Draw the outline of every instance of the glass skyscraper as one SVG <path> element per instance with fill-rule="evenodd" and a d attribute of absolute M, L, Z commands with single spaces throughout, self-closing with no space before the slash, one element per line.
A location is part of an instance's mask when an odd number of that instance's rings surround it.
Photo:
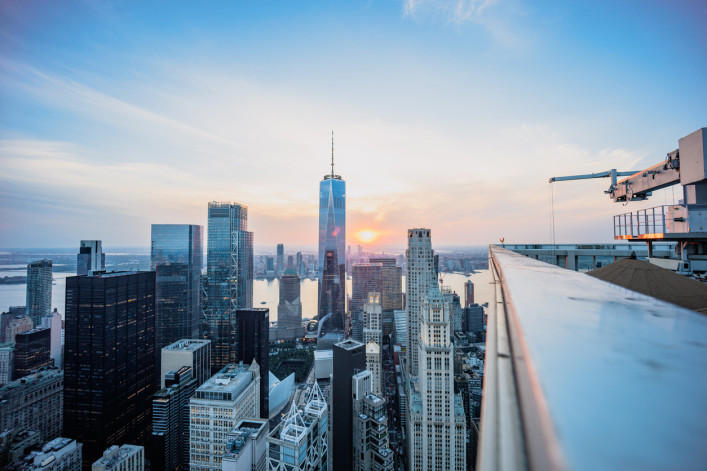
<path fill-rule="evenodd" d="M 319 252 L 318 256 L 319 278 L 319 288 L 318 311 L 319 324 L 318 341 L 323 348 L 328 348 L 344 338 L 346 329 L 345 314 L 346 285 L 345 280 L 345 251 L 346 213 L 345 209 L 346 195 L 346 183 L 340 176 L 334 174 L 333 155 L 332 150 L 332 171 L 330 175 L 326 175 L 320 183 L 319 200 Z"/>
<path fill-rule="evenodd" d="M 202 326 L 204 337 L 212 341 L 212 371 L 217 372 L 227 365 L 236 361 L 237 341 L 236 310 L 240 308 L 251 308 L 253 295 L 253 233 L 247 231 L 247 207 L 236 203 L 211 202 L 208 207 L 207 277 L 204 286 L 206 299 L 203 305 Z"/>
<path fill-rule="evenodd" d="M 26 314 L 33 320 L 33 325 L 37 326 L 41 324 L 42 317 L 47 316 L 51 314 L 52 278 L 52 260 L 46 259 L 28 263 L 27 268 L 26 303 Z"/>
<path fill-rule="evenodd" d="M 160 371 L 161 348 L 181 339 L 195 339 L 199 337 L 200 293 L 200 279 L 203 262 L 203 227 L 199 225 L 175 224 L 153 224 L 151 228 L 151 268 L 156 271 L 156 294 L 155 307 L 156 341 L 155 345 L 156 361 L 156 371 Z"/>

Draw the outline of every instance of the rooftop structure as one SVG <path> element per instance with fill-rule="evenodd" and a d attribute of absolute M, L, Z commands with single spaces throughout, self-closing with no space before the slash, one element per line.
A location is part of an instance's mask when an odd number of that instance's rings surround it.
<path fill-rule="evenodd" d="M 42 446 L 41 451 L 31 451 L 20 463 L 5 469 L 14 469 L 26 471 L 81 471 L 82 465 L 82 444 L 69 438 L 63 438 L 59 437 L 52 440 L 46 443 Z"/>
<path fill-rule="evenodd" d="M 104 451 L 103 456 L 93 463 L 92 467 L 92 471 L 144 471 L 145 466 L 144 447 L 126 444 L 119 447 L 115 444 Z"/>
<path fill-rule="evenodd" d="M 202 339 L 183 339 L 175 342 L 162 348 L 161 353 L 162 357 L 161 368 L 161 387 L 165 388 L 165 374 L 170 371 L 177 370 L 184 366 L 188 366 L 192 368 L 192 375 L 197 381 L 197 385 L 201 385 L 211 377 L 211 344 L 210 340 Z"/>
<path fill-rule="evenodd" d="M 266 440 L 269 428 L 267 419 L 249 419 L 242 419 L 227 436 L 226 441 L 222 464 L 222 471 L 264 471 L 266 468 Z"/>

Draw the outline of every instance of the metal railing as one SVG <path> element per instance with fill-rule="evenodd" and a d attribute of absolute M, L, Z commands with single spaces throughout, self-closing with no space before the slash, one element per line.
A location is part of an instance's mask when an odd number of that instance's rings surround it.
<path fill-rule="evenodd" d="M 656 234 L 663 234 L 668 233 L 669 228 L 666 222 L 667 209 L 669 206 L 662 205 L 662 206 L 639 210 L 635 212 L 620 214 L 614 216 L 614 239 L 625 239 L 640 238 Z"/>
<path fill-rule="evenodd" d="M 475 469 L 483 471 L 498 470 L 548 470 L 703 469 L 705 464 L 704 448 L 707 441 L 707 403 L 706 356 L 707 316 L 626 289 L 577 272 L 570 271 L 491 245 L 489 252 L 489 266 L 494 278 L 489 311 L 479 450 Z"/>

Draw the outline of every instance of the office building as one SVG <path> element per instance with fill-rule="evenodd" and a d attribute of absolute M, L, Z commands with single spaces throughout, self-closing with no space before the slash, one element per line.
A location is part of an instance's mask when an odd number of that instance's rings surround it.
<path fill-rule="evenodd" d="M 269 425 L 267 419 L 243 419 L 236 426 L 227 436 L 225 449 L 222 464 L 222 471 L 265 471 L 267 463 L 266 457 L 267 437 L 269 429 Z"/>
<path fill-rule="evenodd" d="M 332 432 L 331 447 L 331 461 L 333 469 L 346 471 L 352 469 L 353 443 L 352 412 L 353 408 L 352 397 L 352 376 L 366 368 L 366 356 L 364 344 L 353 340 L 346 340 L 334 345 L 333 350 L 333 370 L 331 392 L 331 428 Z"/>
<path fill-rule="evenodd" d="M 236 203 L 220 202 L 210 202 L 208 208 L 207 273 L 204 288 L 206 299 L 203 305 L 203 321 L 202 330 L 205 338 L 211 340 L 212 373 L 217 372 L 227 365 L 236 361 L 237 336 L 236 329 L 236 309 L 252 307 L 253 291 L 253 233 L 247 231 L 247 207 Z"/>
<path fill-rule="evenodd" d="M 29 316 L 23 315 L 8 316 L 6 323 L 6 326 L 4 330 L 4 342 L 8 342 L 15 343 L 15 336 L 19 333 L 32 330 L 34 325 L 32 320 Z"/>
<path fill-rule="evenodd" d="M 393 333 L 393 318 L 394 310 L 403 310 L 402 273 L 402 268 L 396 265 L 396 259 L 384 257 L 371 257 L 370 263 L 381 263 L 381 303 L 383 312 L 382 323 L 381 325 L 384 337 Z"/>
<path fill-rule="evenodd" d="M 182 339 L 162 348 L 161 353 L 161 370 L 160 374 L 161 380 L 160 384 L 162 388 L 166 387 L 165 376 L 169 371 L 177 371 L 186 366 L 190 367 L 192 371 L 192 376 L 197 380 L 197 387 L 206 382 L 211 376 L 210 372 L 211 366 L 211 341 L 202 339 Z"/>
<path fill-rule="evenodd" d="M 420 319 L 423 302 L 431 287 L 438 287 L 434 252 L 431 245 L 431 233 L 429 229 L 417 228 L 408 230 L 408 248 L 406 252 L 407 263 L 406 290 L 407 342 L 408 368 L 411 376 L 416 376 L 418 371 L 418 340 L 420 333 Z"/>
<path fill-rule="evenodd" d="M 464 313 L 464 309 L 462 308 L 459 295 L 448 286 L 444 286 L 440 289 L 445 303 L 446 301 L 450 306 L 450 323 L 452 332 L 462 332 L 462 328 Z"/>
<path fill-rule="evenodd" d="M 331 174 L 325 176 L 320 183 L 319 198 L 319 226 L 318 263 L 319 275 L 318 279 L 319 287 L 318 312 L 318 349 L 329 349 L 335 343 L 346 337 L 345 328 L 346 324 L 345 313 L 346 288 L 345 255 L 346 211 L 346 184 L 342 178 L 334 173 L 333 148 L 333 136 L 332 139 L 332 153 Z"/>
<path fill-rule="evenodd" d="M 238 338 L 237 347 L 237 360 L 245 364 L 250 364 L 254 361 L 258 363 L 260 369 L 259 404 L 259 418 L 269 419 L 269 308 L 251 308 L 249 309 L 238 309 L 236 314 Z"/>
<path fill-rule="evenodd" d="M 296 255 L 296 264 L 295 269 L 298 275 L 301 276 L 306 276 L 306 268 L 304 263 L 303 256 L 302 252 L 297 252 Z"/>
<path fill-rule="evenodd" d="M 405 310 L 395 310 L 393 315 L 394 321 L 394 325 L 395 343 L 405 348 L 407 344 L 407 315 Z"/>
<path fill-rule="evenodd" d="M 144 471 L 145 467 L 145 460 L 144 447 L 133 445 L 125 444 L 121 446 L 113 445 L 106 449 L 101 457 L 92 464 L 92 471 Z"/>
<path fill-rule="evenodd" d="M 39 328 L 19 333 L 15 336 L 14 367 L 13 378 L 21 378 L 42 368 L 54 366 L 54 362 L 51 357 L 51 330 L 47 328 Z"/>
<path fill-rule="evenodd" d="M 13 377 L 14 363 L 14 343 L 9 342 L 7 343 L 0 343 L 0 386 L 12 381 Z"/>
<path fill-rule="evenodd" d="M 260 410 L 259 398 L 260 376 L 260 367 L 255 362 L 251 365 L 237 364 L 228 365 L 197 389 L 190 401 L 190 471 L 220 471 L 228 433 L 232 431 L 241 419 L 257 417 Z"/>
<path fill-rule="evenodd" d="M 380 293 L 382 289 L 382 265 L 379 263 L 360 263 L 354 265 L 352 269 L 352 298 L 349 310 L 351 314 L 352 335 L 352 339 L 362 342 L 364 341 L 363 336 L 364 321 L 363 309 L 364 305 L 368 300 L 369 293 L 374 292 Z"/>
<path fill-rule="evenodd" d="M 155 390 L 154 348 L 155 336 L 155 272 L 135 272 L 96 273 L 92 276 L 67 277 L 66 282 L 64 416 L 72 418 L 65 423 L 64 434 L 83 443 L 84 468 L 99 458 L 108 445 L 128 441 L 137 444 L 145 444 L 149 439 L 151 431 L 151 397 Z"/>
<path fill-rule="evenodd" d="M 52 260 L 45 259 L 32 262 L 27 265 L 26 315 L 32 319 L 34 327 L 40 325 L 42 317 L 49 315 L 51 311 L 52 281 Z"/>
<path fill-rule="evenodd" d="M 105 254 L 102 250 L 102 240 L 82 240 L 80 243 L 79 253 L 77 255 L 77 276 L 86 275 L 90 275 L 94 272 L 105 271 Z"/>
<path fill-rule="evenodd" d="M 283 273 L 285 269 L 284 256 L 284 245 L 282 244 L 277 244 L 276 267 L 276 269 L 278 276 L 282 274 Z"/>
<path fill-rule="evenodd" d="M 179 224 L 151 224 L 151 269 L 156 271 L 155 326 L 156 371 L 161 371 L 161 349 L 166 346 L 181 339 L 199 338 L 200 294 L 200 279 L 203 262 L 203 227 L 199 225 Z"/>
<path fill-rule="evenodd" d="M 38 471 L 81 471 L 82 467 L 82 444 L 72 439 L 59 437 L 44 443 L 39 450 L 33 450 L 13 464 L 3 468 L 7 470 Z"/>
<path fill-rule="evenodd" d="M 471 280 L 467 280 L 464 285 L 465 296 L 464 307 L 468 307 L 473 304 L 475 303 L 474 298 L 474 285 Z"/>
<path fill-rule="evenodd" d="M 329 381 L 331 375 L 333 371 L 333 350 L 316 350 L 314 353 L 314 358 L 315 380 L 323 379 Z"/>
<path fill-rule="evenodd" d="M 410 380 L 410 405 L 408 425 L 408 463 L 412 470 L 450 470 L 461 471 L 466 470 L 466 424 L 461 398 L 454 393 L 454 349 L 451 341 L 450 304 L 445 301 L 438 287 L 432 287 L 423 301 L 423 307 L 420 319 L 420 342 L 418 342 L 419 376 Z"/>
<path fill-rule="evenodd" d="M 364 326 L 363 331 L 363 342 L 366 347 L 366 368 L 371 372 L 372 378 L 372 383 L 371 392 L 377 396 L 382 397 L 383 391 L 382 350 L 382 332 L 381 327 L 382 315 L 381 294 L 376 292 L 370 292 L 367 301 L 363 307 Z"/>
<path fill-rule="evenodd" d="M 197 381 L 192 375 L 192 367 L 184 366 L 177 371 L 170 371 L 165 376 L 166 386 L 155 394 L 152 399 L 152 415 L 153 419 L 151 461 L 152 468 L 166 471 L 189 468 L 189 445 L 190 417 L 189 402 L 197 387 Z"/>
<path fill-rule="evenodd" d="M 483 307 L 475 303 L 474 303 L 465 308 L 466 322 L 465 330 L 468 332 L 474 333 L 478 335 L 484 331 L 484 311 Z"/>
<path fill-rule="evenodd" d="M 51 368 L 11 381 L 0 388 L 0 432 L 18 427 L 39 432 L 40 440 L 45 441 L 51 440 L 61 435 L 63 426 L 62 408 L 64 393 L 63 389 L 64 375 L 59 369 Z"/>
<path fill-rule="evenodd" d="M 372 380 L 371 371 L 365 370 L 352 377 L 353 421 L 353 470 L 358 471 L 394 471 L 394 452 L 389 448 L 386 403 L 381 397 L 371 393 Z"/>
<path fill-rule="evenodd" d="M 288 413 L 276 428 L 271 431 L 267 438 L 268 451 L 267 455 L 268 471 L 303 471 L 333 469 L 327 467 L 329 457 L 328 438 L 328 406 L 316 380 L 309 392 L 302 411 L 293 403 Z"/>
<path fill-rule="evenodd" d="M 288 268 L 280 279 L 279 286 L 279 301 L 277 315 L 277 323 L 276 336 L 273 340 L 287 340 L 289 341 L 304 337 L 304 328 L 302 325 L 302 307 L 300 293 L 300 279 L 296 272 Z"/>
<path fill-rule="evenodd" d="M 63 365 L 63 348 L 62 344 L 63 322 L 61 315 L 56 308 L 55 308 L 51 315 L 43 318 L 42 321 L 42 328 L 46 328 L 50 329 L 50 356 L 55 366 L 61 368 Z"/>

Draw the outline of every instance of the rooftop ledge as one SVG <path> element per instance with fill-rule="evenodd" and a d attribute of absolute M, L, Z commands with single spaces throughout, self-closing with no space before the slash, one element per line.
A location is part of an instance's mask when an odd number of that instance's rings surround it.
<path fill-rule="evenodd" d="M 481 470 L 514 469 L 622 470 L 627 469 L 696 469 L 704 466 L 707 433 L 707 316 L 648 297 L 589 276 L 532 259 L 497 246 L 491 246 L 489 259 L 494 281 L 489 309 L 485 381 L 482 412 L 481 438 L 477 466 Z"/>

